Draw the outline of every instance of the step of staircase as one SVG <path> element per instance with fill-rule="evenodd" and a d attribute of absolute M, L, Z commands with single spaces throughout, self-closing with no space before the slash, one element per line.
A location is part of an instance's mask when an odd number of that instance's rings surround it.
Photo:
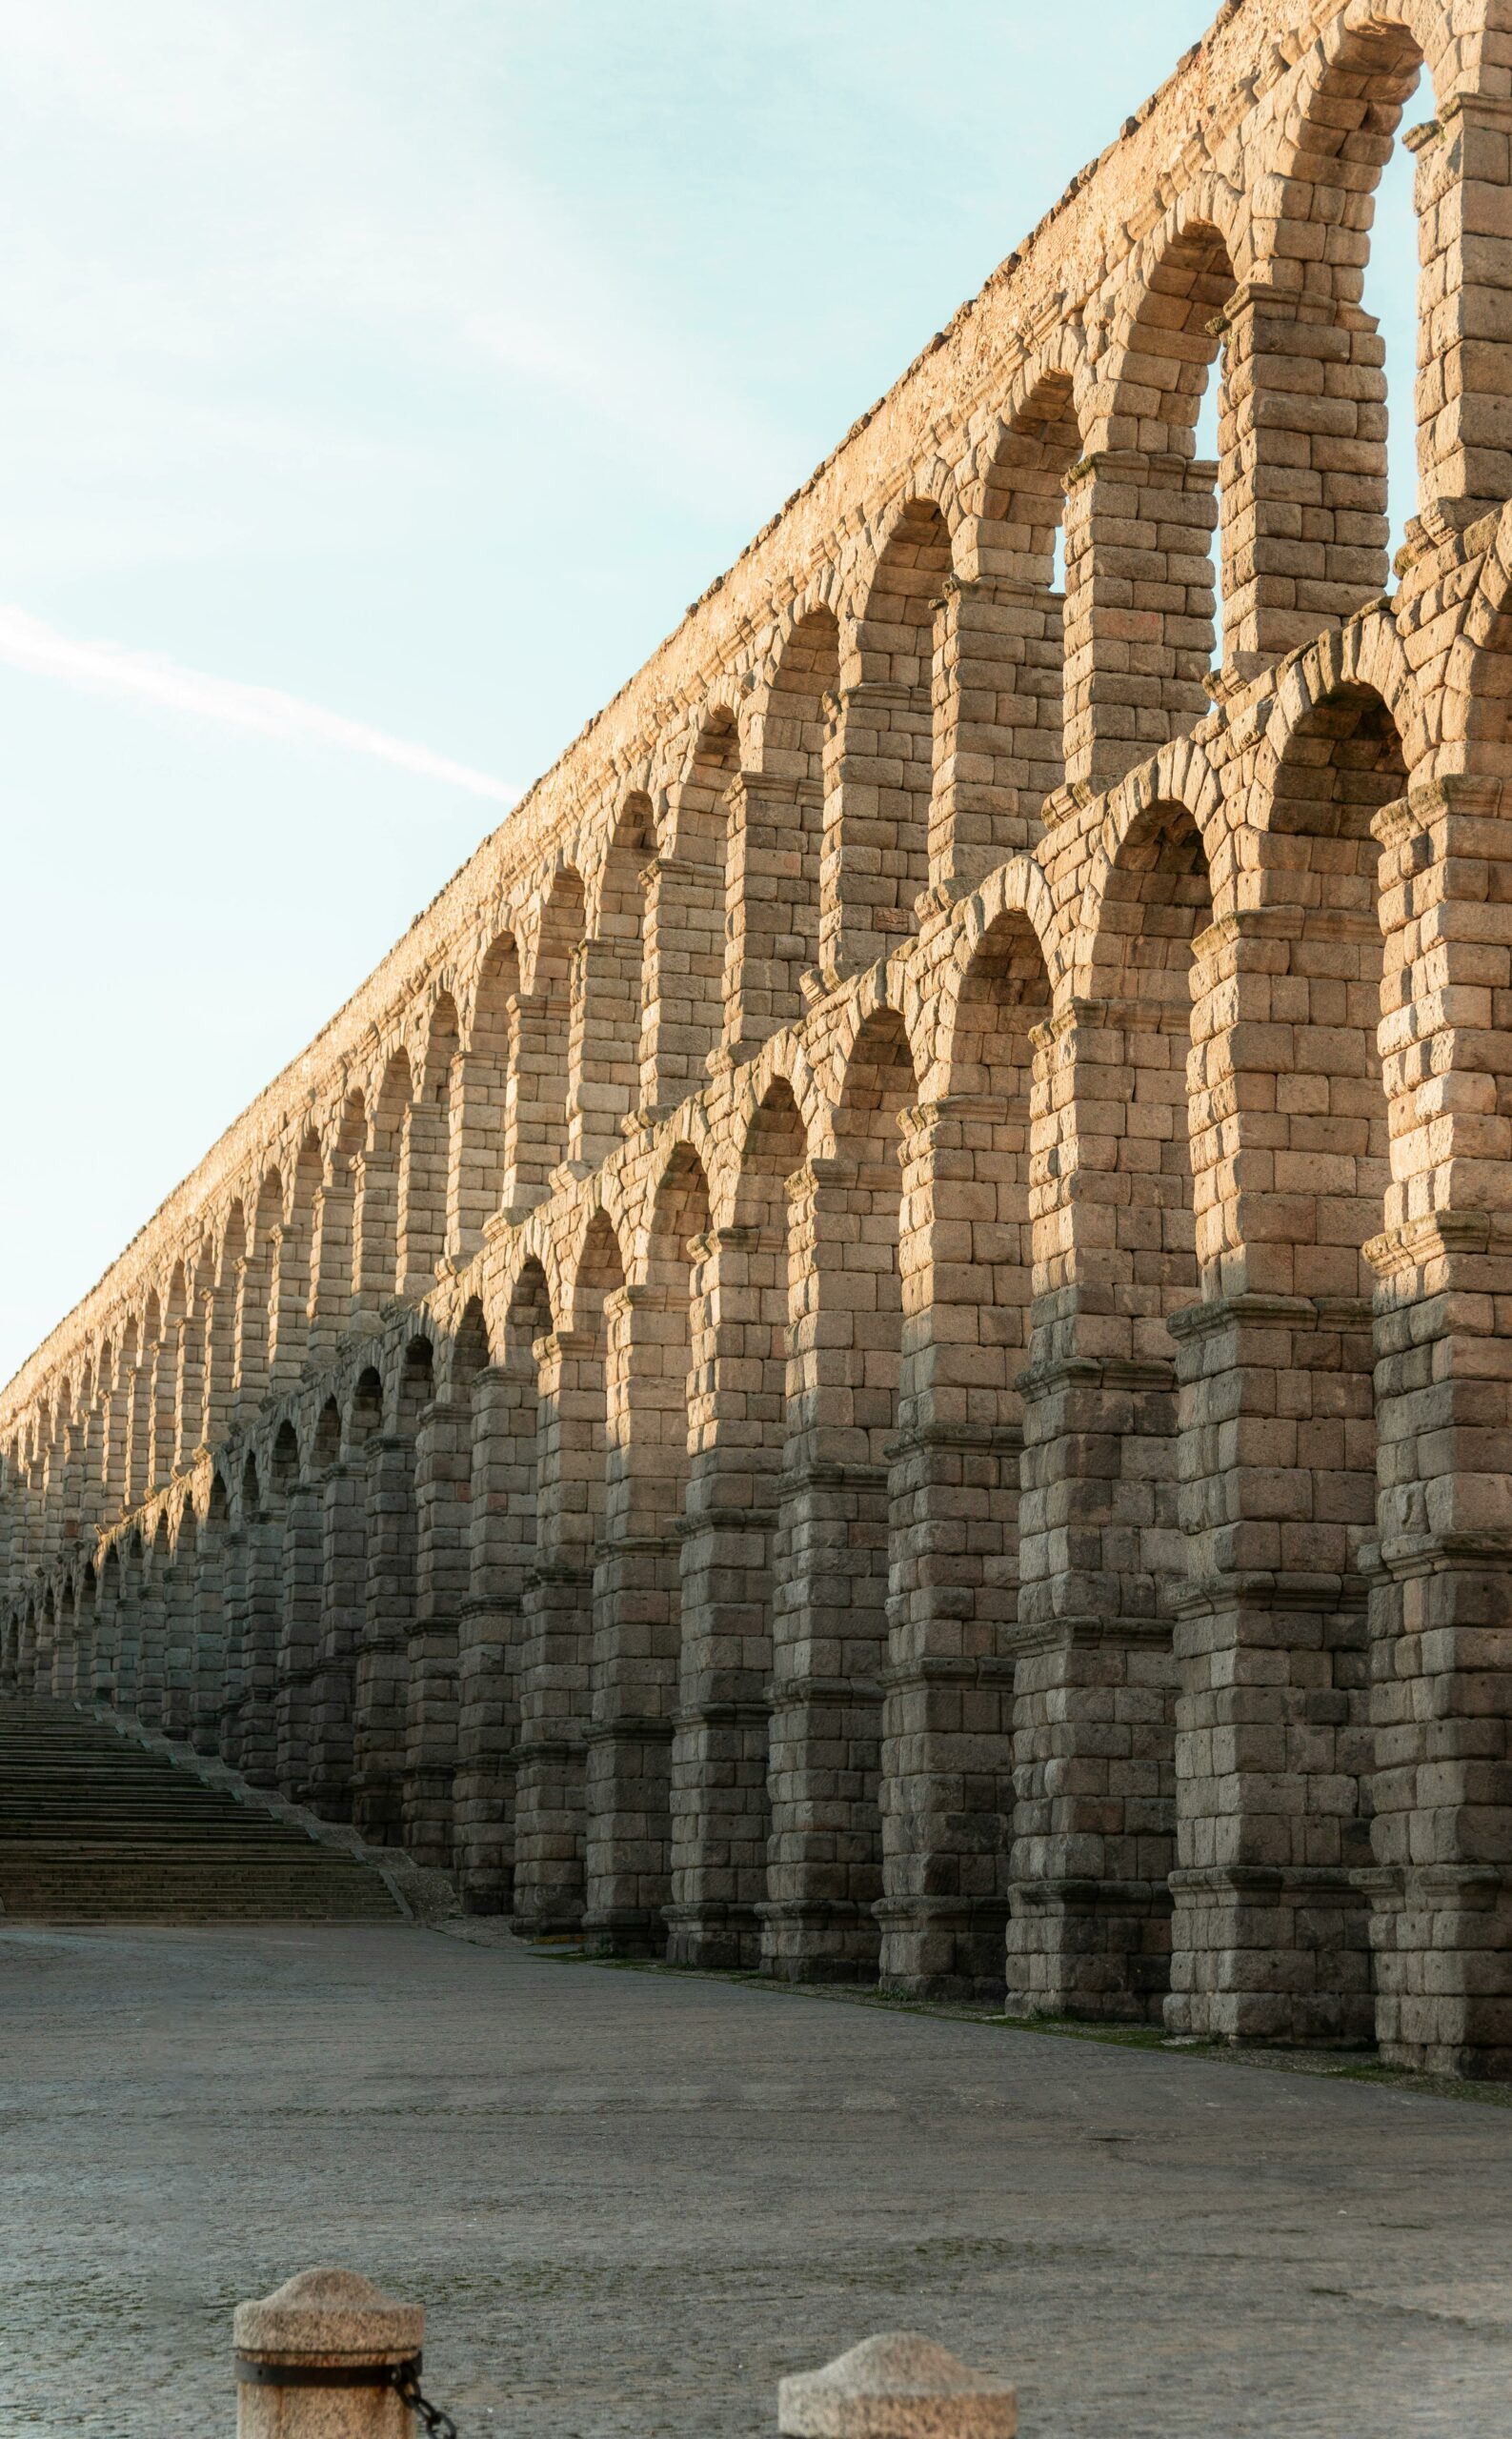
<path fill-rule="evenodd" d="M 0 1703 L 0 1919 L 8 1923 L 172 1923 L 224 1921 L 395 1922 L 402 1912 L 378 1870 L 337 1846 L 320 1844 L 295 1823 L 263 1813 L 67 1705 L 31 1700 Z"/>

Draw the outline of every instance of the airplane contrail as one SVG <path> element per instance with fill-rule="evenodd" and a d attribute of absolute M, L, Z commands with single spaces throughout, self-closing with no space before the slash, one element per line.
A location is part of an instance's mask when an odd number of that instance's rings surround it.
<path fill-rule="evenodd" d="M 521 791 L 450 758 L 275 689 L 248 685 L 188 669 L 159 655 L 135 651 L 111 641 L 74 639 L 16 607 L 0 605 L 0 663 L 64 681 L 90 693 L 130 696 L 282 741 L 320 744 L 378 758 L 414 773 L 512 806 Z"/>

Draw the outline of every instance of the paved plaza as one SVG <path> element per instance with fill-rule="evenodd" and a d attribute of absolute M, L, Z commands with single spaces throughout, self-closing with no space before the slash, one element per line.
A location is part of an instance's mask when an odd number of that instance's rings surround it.
<path fill-rule="evenodd" d="M 231 2308 L 312 2262 L 348 2263 L 428 2307 L 428 2385 L 456 2414 L 464 2437 L 745 2439 L 775 2430 L 775 2383 L 882 2328 L 913 2325 L 1018 2382 L 1024 2439 L 1499 2439 L 1512 2428 L 1512 2110 L 1430 2093 L 1028 2032 L 700 1978 L 613 1969 L 416 1929 L 0 1931 L 0 2044 L 5 2086 L 0 2216 L 0 2428 L 6 2439 L 229 2439 Z"/>

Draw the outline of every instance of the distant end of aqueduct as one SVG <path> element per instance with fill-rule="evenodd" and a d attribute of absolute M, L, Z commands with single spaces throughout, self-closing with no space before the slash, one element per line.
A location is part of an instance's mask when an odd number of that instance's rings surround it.
<path fill-rule="evenodd" d="M 1388 2061 L 1479 2075 L 1512 2069 L 1512 0 L 1231 0 L 1202 42 L 469 862 L 321 1035 L 223 1138 L 0 1397 L 0 1560 L 7 1685 L 109 1706 L 455 1876 L 465 1905 L 612 1951 L 973 1998 L 1220 2039 L 1379 2043 Z M 1421 247 L 1418 514 L 1388 568 L 1383 349 L 1362 302 L 1375 184 L 1396 140 L 1413 150 Z M 1208 377 L 1220 382 L 1220 460 L 1193 454 Z"/>

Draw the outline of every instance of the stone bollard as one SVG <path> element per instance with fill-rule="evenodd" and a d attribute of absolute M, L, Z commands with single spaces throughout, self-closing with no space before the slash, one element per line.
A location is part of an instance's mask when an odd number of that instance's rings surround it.
<path fill-rule="evenodd" d="M 238 2388 L 237 2439 L 412 2439 L 412 2411 L 387 2381 L 393 2367 L 419 2358 L 424 2324 L 423 2307 L 396 2303 L 356 2273 L 327 2268 L 298 2273 L 265 2299 L 237 2306 L 233 2323 Z"/>
<path fill-rule="evenodd" d="M 819 2370 L 782 2379 L 778 2389 L 778 2421 L 783 2439 L 1013 2439 L 1017 2429 L 1016 2391 L 1004 2379 L 969 2369 L 946 2349 L 916 2332 L 892 2332 L 867 2339 Z"/>

